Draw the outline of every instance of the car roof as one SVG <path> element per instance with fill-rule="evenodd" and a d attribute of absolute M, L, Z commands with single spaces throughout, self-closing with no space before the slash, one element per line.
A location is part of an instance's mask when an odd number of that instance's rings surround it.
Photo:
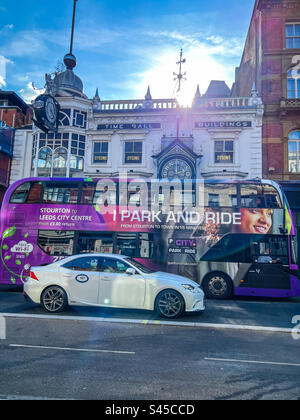
<path fill-rule="evenodd" d="M 85 253 L 83 254 L 75 254 L 71 256 L 69 256 L 63 260 L 60 261 L 63 261 L 69 259 L 85 257 L 104 257 L 108 258 L 110 257 L 124 259 L 122 258 L 127 258 L 129 257 L 121 254 L 99 253 Z"/>

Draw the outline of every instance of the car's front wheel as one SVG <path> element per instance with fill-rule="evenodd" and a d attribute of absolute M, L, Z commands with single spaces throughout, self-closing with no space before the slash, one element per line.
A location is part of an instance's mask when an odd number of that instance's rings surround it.
<path fill-rule="evenodd" d="M 185 303 L 183 298 L 181 294 L 175 290 L 171 289 L 167 289 L 160 292 L 157 297 L 155 303 L 155 309 L 159 316 L 166 318 L 176 318 L 183 314 L 185 310 Z"/>
<path fill-rule="evenodd" d="M 41 298 L 41 303 L 44 309 L 49 312 L 54 313 L 56 313 L 61 312 L 65 310 L 68 304 L 67 294 L 66 293 L 61 287 L 57 286 L 51 286 L 49 287 L 43 291 Z"/>

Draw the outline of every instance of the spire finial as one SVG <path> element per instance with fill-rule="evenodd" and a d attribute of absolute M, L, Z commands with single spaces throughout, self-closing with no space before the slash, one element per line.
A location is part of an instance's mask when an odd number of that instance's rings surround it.
<path fill-rule="evenodd" d="M 150 87 L 148 84 L 147 94 L 146 92 L 145 99 L 148 100 L 152 100 L 152 97 L 150 91 Z"/>
<path fill-rule="evenodd" d="M 70 49 L 69 53 L 65 55 L 64 59 L 64 63 L 66 66 L 68 70 L 73 70 L 73 69 L 76 65 L 76 58 L 73 54 L 73 46 L 74 32 L 75 24 L 76 8 L 76 4 L 78 0 L 72 0 L 74 1 L 73 6 L 73 12 L 72 23 L 71 32 Z"/>
<path fill-rule="evenodd" d="M 172 74 L 175 76 L 174 81 L 178 81 L 178 87 L 177 91 L 178 93 L 181 89 L 181 84 L 182 80 L 186 80 L 185 79 L 186 72 L 182 74 L 182 63 L 183 65 L 186 61 L 187 60 L 183 58 L 183 51 L 181 47 L 180 54 L 180 60 L 175 64 L 179 65 L 179 72 L 178 74 L 174 73 Z"/>

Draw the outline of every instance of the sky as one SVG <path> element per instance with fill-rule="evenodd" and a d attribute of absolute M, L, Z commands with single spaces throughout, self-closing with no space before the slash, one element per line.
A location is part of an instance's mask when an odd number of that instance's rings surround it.
<path fill-rule="evenodd" d="M 78 0 L 75 28 L 73 52 L 77 59 L 77 65 L 74 71 L 83 81 L 85 93 L 89 98 L 93 97 L 98 87 L 101 100 L 134 99 L 143 99 L 149 85 L 153 99 L 171 98 L 176 97 L 182 105 L 188 105 L 192 100 L 199 84 L 201 95 L 205 92 L 211 80 L 225 80 L 230 89 L 234 80 L 235 67 L 239 66 L 255 0 L 82 0 Z M 16 91 L 27 103 L 31 101 L 43 90 L 45 83 L 45 73 L 54 73 L 63 61 L 64 55 L 69 51 L 73 4 L 73 0 L 0 0 L 0 89 Z M 185 60 L 182 70 L 186 75 L 179 93 L 172 73 L 178 73 L 178 61 L 181 47 Z"/>

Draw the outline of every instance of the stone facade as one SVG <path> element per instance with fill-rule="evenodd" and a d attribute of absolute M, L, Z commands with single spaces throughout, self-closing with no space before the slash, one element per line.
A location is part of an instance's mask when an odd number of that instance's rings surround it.
<path fill-rule="evenodd" d="M 73 95 L 55 96 L 61 107 L 60 122 L 58 133 L 47 135 L 37 128 L 20 130 L 16 133 L 11 182 L 29 176 L 84 177 L 103 177 L 114 176 L 126 172 L 135 177 L 152 178 L 166 177 L 250 179 L 262 177 L 262 164 L 261 149 L 263 105 L 255 90 L 247 97 L 206 98 L 196 95 L 193 106 L 189 108 L 182 108 L 172 99 L 152 99 L 149 89 L 144 100 L 112 101 L 101 101 L 97 93 L 93 99 Z M 176 166 L 180 167 L 180 173 L 173 172 Z"/>

